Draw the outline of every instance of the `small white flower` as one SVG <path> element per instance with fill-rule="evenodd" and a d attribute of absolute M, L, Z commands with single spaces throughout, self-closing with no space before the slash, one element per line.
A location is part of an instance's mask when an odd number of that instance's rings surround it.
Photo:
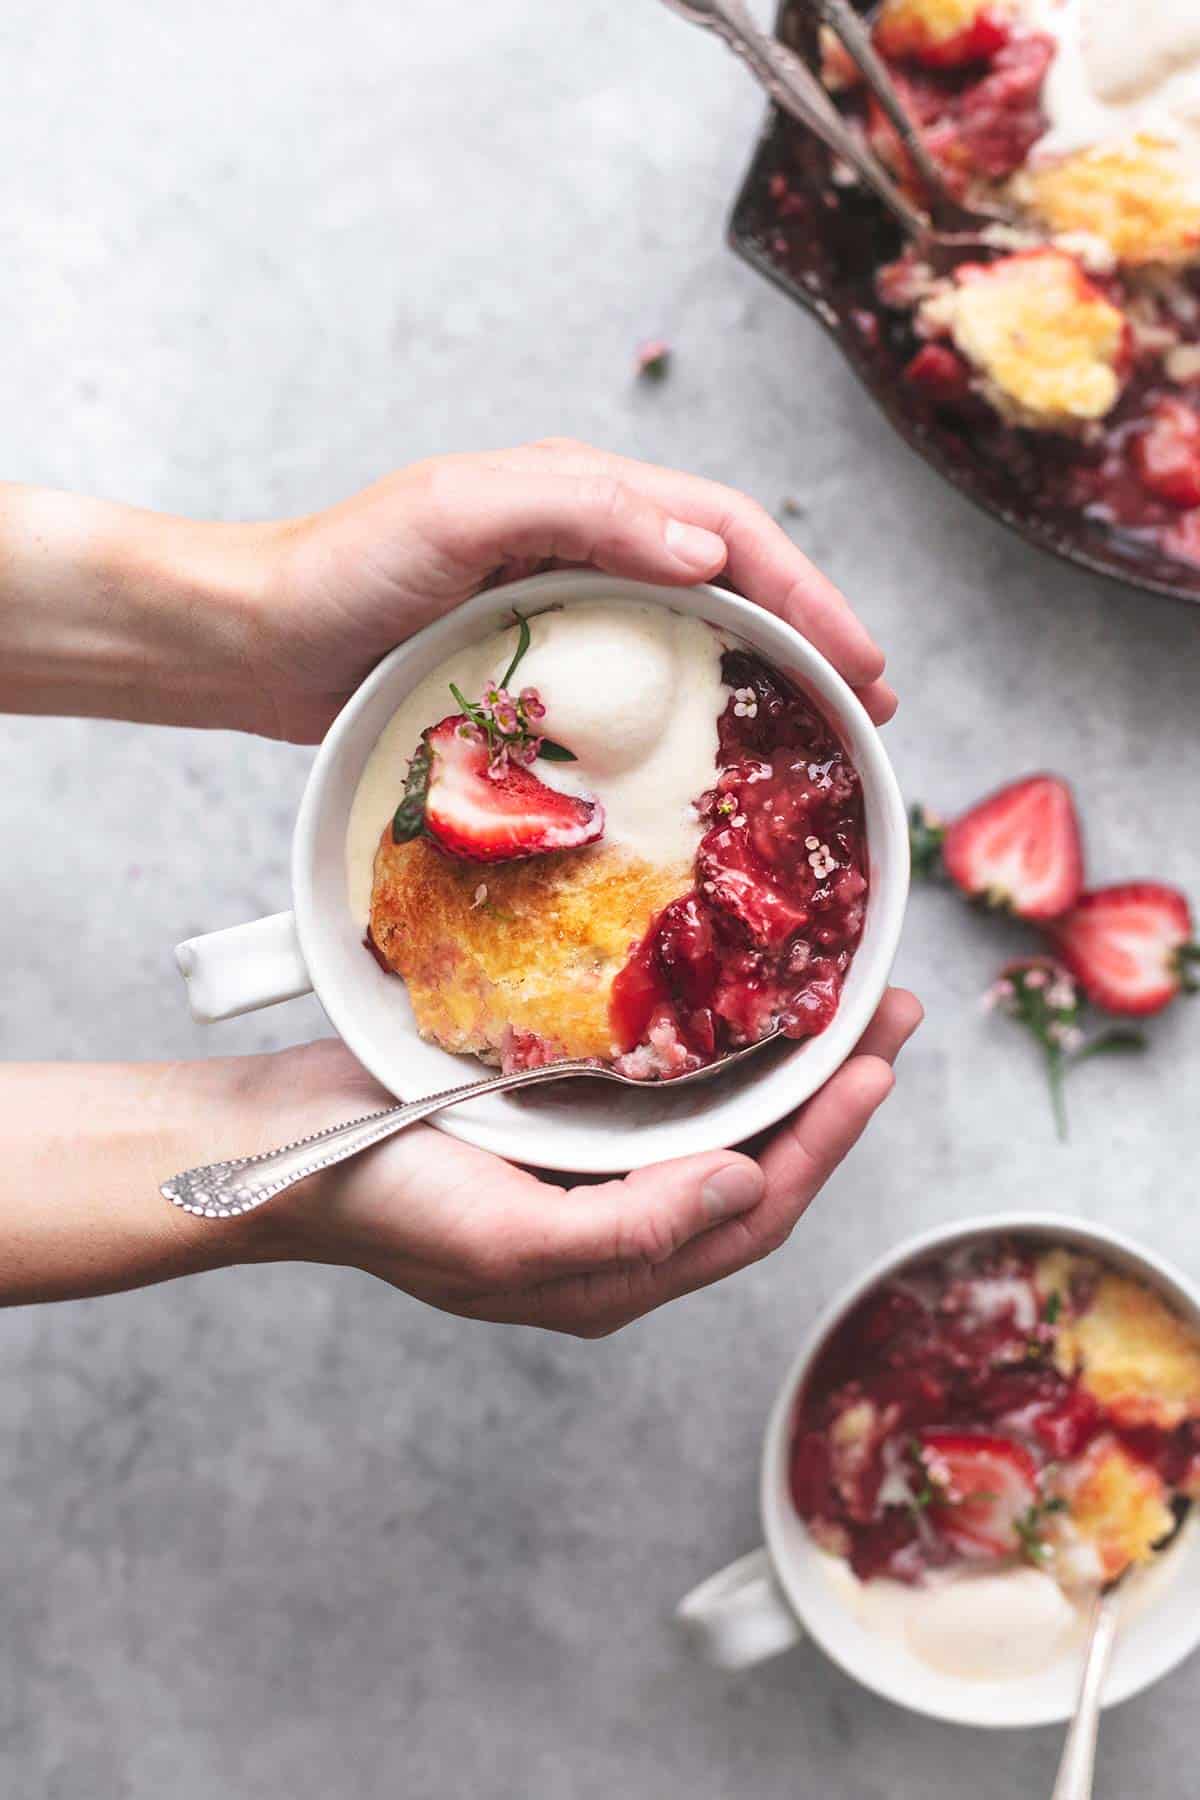
<path fill-rule="evenodd" d="M 747 822 L 746 815 L 739 813 L 731 817 L 730 824 L 734 827 L 745 827 Z"/>
<path fill-rule="evenodd" d="M 819 839 L 815 836 L 811 835 L 805 838 L 805 846 L 809 851 L 813 851 L 819 849 Z"/>
<path fill-rule="evenodd" d="M 753 688 L 746 687 L 734 690 L 734 716 L 744 718 L 756 718 L 758 709 L 756 696 Z"/>
<path fill-rule="evenodd" d="M 1067 977 L 1060 975 L 1046 991 L 1046 1003 L 1049 1008 L 1056 1011 L 1072 1011 L 1077 1003 L 1077 995 L 1073 982 Z"/>
<path fill-rule="evenodd" d="M 1056 1021 L 1047 1026 L 1047 1038 L 1068 1054 L 1074 1054 L 1083 1046 L 1084 1034 L 1079 1027 L 1065 1024 Z"/>
<path fill-rule="evenodd" d="M 998 1006 L 1010 1003 L 1014 996 L 1014 989 L 1011 980 L 1007 978 L 1001 978 L 994 982 L 985 992 L 982 997 L 982 1006 L 985 1011 L 992 1011 Z"/>
<path fill-rule="evenodd" d="M 1048 972 L 1043 968 L 1035 967 L 1028 970 L 1024 975 L 1024 984 L 1027 989 L 1036 990 L 1047 987 L 1049 980 Z"/>

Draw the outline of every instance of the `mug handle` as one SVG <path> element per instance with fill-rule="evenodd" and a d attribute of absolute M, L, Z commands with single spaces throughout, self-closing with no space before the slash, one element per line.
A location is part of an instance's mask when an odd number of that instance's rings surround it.
<path fill-rule="evenodd" d="M 717 1667 L 730 1670 L 749 1667 L 798 1644 L 805 1634 L 776 1581 L 767 1550 L 760 1548 L 726 1567 L 697 1586 L 678 1604 L 675 1617 L 706 1661 Z"/>
<path fill-rule="evenodd" d="M 292 911 L 187 940 L 176 947 L 174 955 L 187 987 L 190 1010 L 197 1022 L 210 1024 L 311 992 L 312 983 L 299 943 Z"/>

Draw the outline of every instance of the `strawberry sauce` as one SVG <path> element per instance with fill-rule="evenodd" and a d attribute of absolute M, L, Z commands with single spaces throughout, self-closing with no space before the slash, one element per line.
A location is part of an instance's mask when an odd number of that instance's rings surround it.
<path fill-rule="evenodd" d="M 867 893 L 867 865 L 861 782 L 838 739 L 807 697 L 753 653 L 731 649 L 722 658 L 722 678 L 732 692 L 719 723 L 718 778 L 695 803 L 707 829 L 697 851 L 695 888 L 660 912 L 613 985 L 613 1035 L 621 1053 L 666 1040 L 694 1067 L 764 1035 L 778 1022 L 791 1038 L 815 1036 L 834 1018 L 844 978 L 863 930 Z"/>

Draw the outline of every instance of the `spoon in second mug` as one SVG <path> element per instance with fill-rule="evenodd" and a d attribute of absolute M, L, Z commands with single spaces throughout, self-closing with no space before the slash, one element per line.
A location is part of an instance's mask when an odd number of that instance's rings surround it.
<path fill-rule="evenodd" d="M 198 1216 L 223 1220 L 252 1210 L 303 1179 L 357 1155 L 439 1111 L 476 1098 L 578 1076 L 607 1080 L 631 1087 L 675 1090 L 713 1079 L 741 1063 L 784 1034 L 778 1026 L 759 1040 L 689 1072 L 659 1081 L 638 1080 L 604 1064 L 585 1059 L 560 1060 L 537 1067 L 493 1076 L 406 1103 L 330 1128 L 276 1150 L 189 1169 L 161 1184 L 160 1193 L 171 1203 Z"/>
<path fill-rule="evenodd" d="M 1126 1592 L 1122 1573 L 1097 1593 L 1090 1619 L 1084 1664 L 1075 1711 L 1066 1738 L 1051 1800 L 1091 1800 L 1097 1740 L 1105 1681 L 1120 1623 Z M 1174 1543 L 1190 1511 L 1190 1503 L 1177 1502 L 1174 1527 L 1152 1548 L 1155 1558 L 1160 1556 Z"/>
<path fill-rule="evenodd" d="M 1065 1743 L 1051 1800 L 1091 1800 L 1097 1739 L 1103 1689 L 1119 1626 L 1124 1593 L 1119 1580 L 1097 1593 L 1090 1621 L 1085 1660 L 1076 1707 Z"/>

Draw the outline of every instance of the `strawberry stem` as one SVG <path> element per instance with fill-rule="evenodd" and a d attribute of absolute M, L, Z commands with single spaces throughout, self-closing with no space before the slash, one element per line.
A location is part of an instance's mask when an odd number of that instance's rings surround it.
<path fill-rule="evenodd" d="M 909 810 L 910 844 L 913 876 L 922 879 L 937 879 L 943 877 L 942 847 L 946 833 L 945 826 L 919 802 Z"/>
<path fill-rule="evenodd" d="M 1174 965 L 1179 977 L 1180 991 L 1192 995 L 1200 990 L 1200 982 L 1193 970 L 1193 964 L 1200 963 L 1200 942 L 1189 942 L 1179 946 L 1174 955 Z"/>
<path fill-rule="evenodd" d="M 426 803 L 432 760 L 432 754 L 427 743 L 422 740 L 410 760 L 403 797 L 394 814 L 392 825 L 392 840 L 397 845 L 407 842 L 419 835 L 424 828 Z"/>

